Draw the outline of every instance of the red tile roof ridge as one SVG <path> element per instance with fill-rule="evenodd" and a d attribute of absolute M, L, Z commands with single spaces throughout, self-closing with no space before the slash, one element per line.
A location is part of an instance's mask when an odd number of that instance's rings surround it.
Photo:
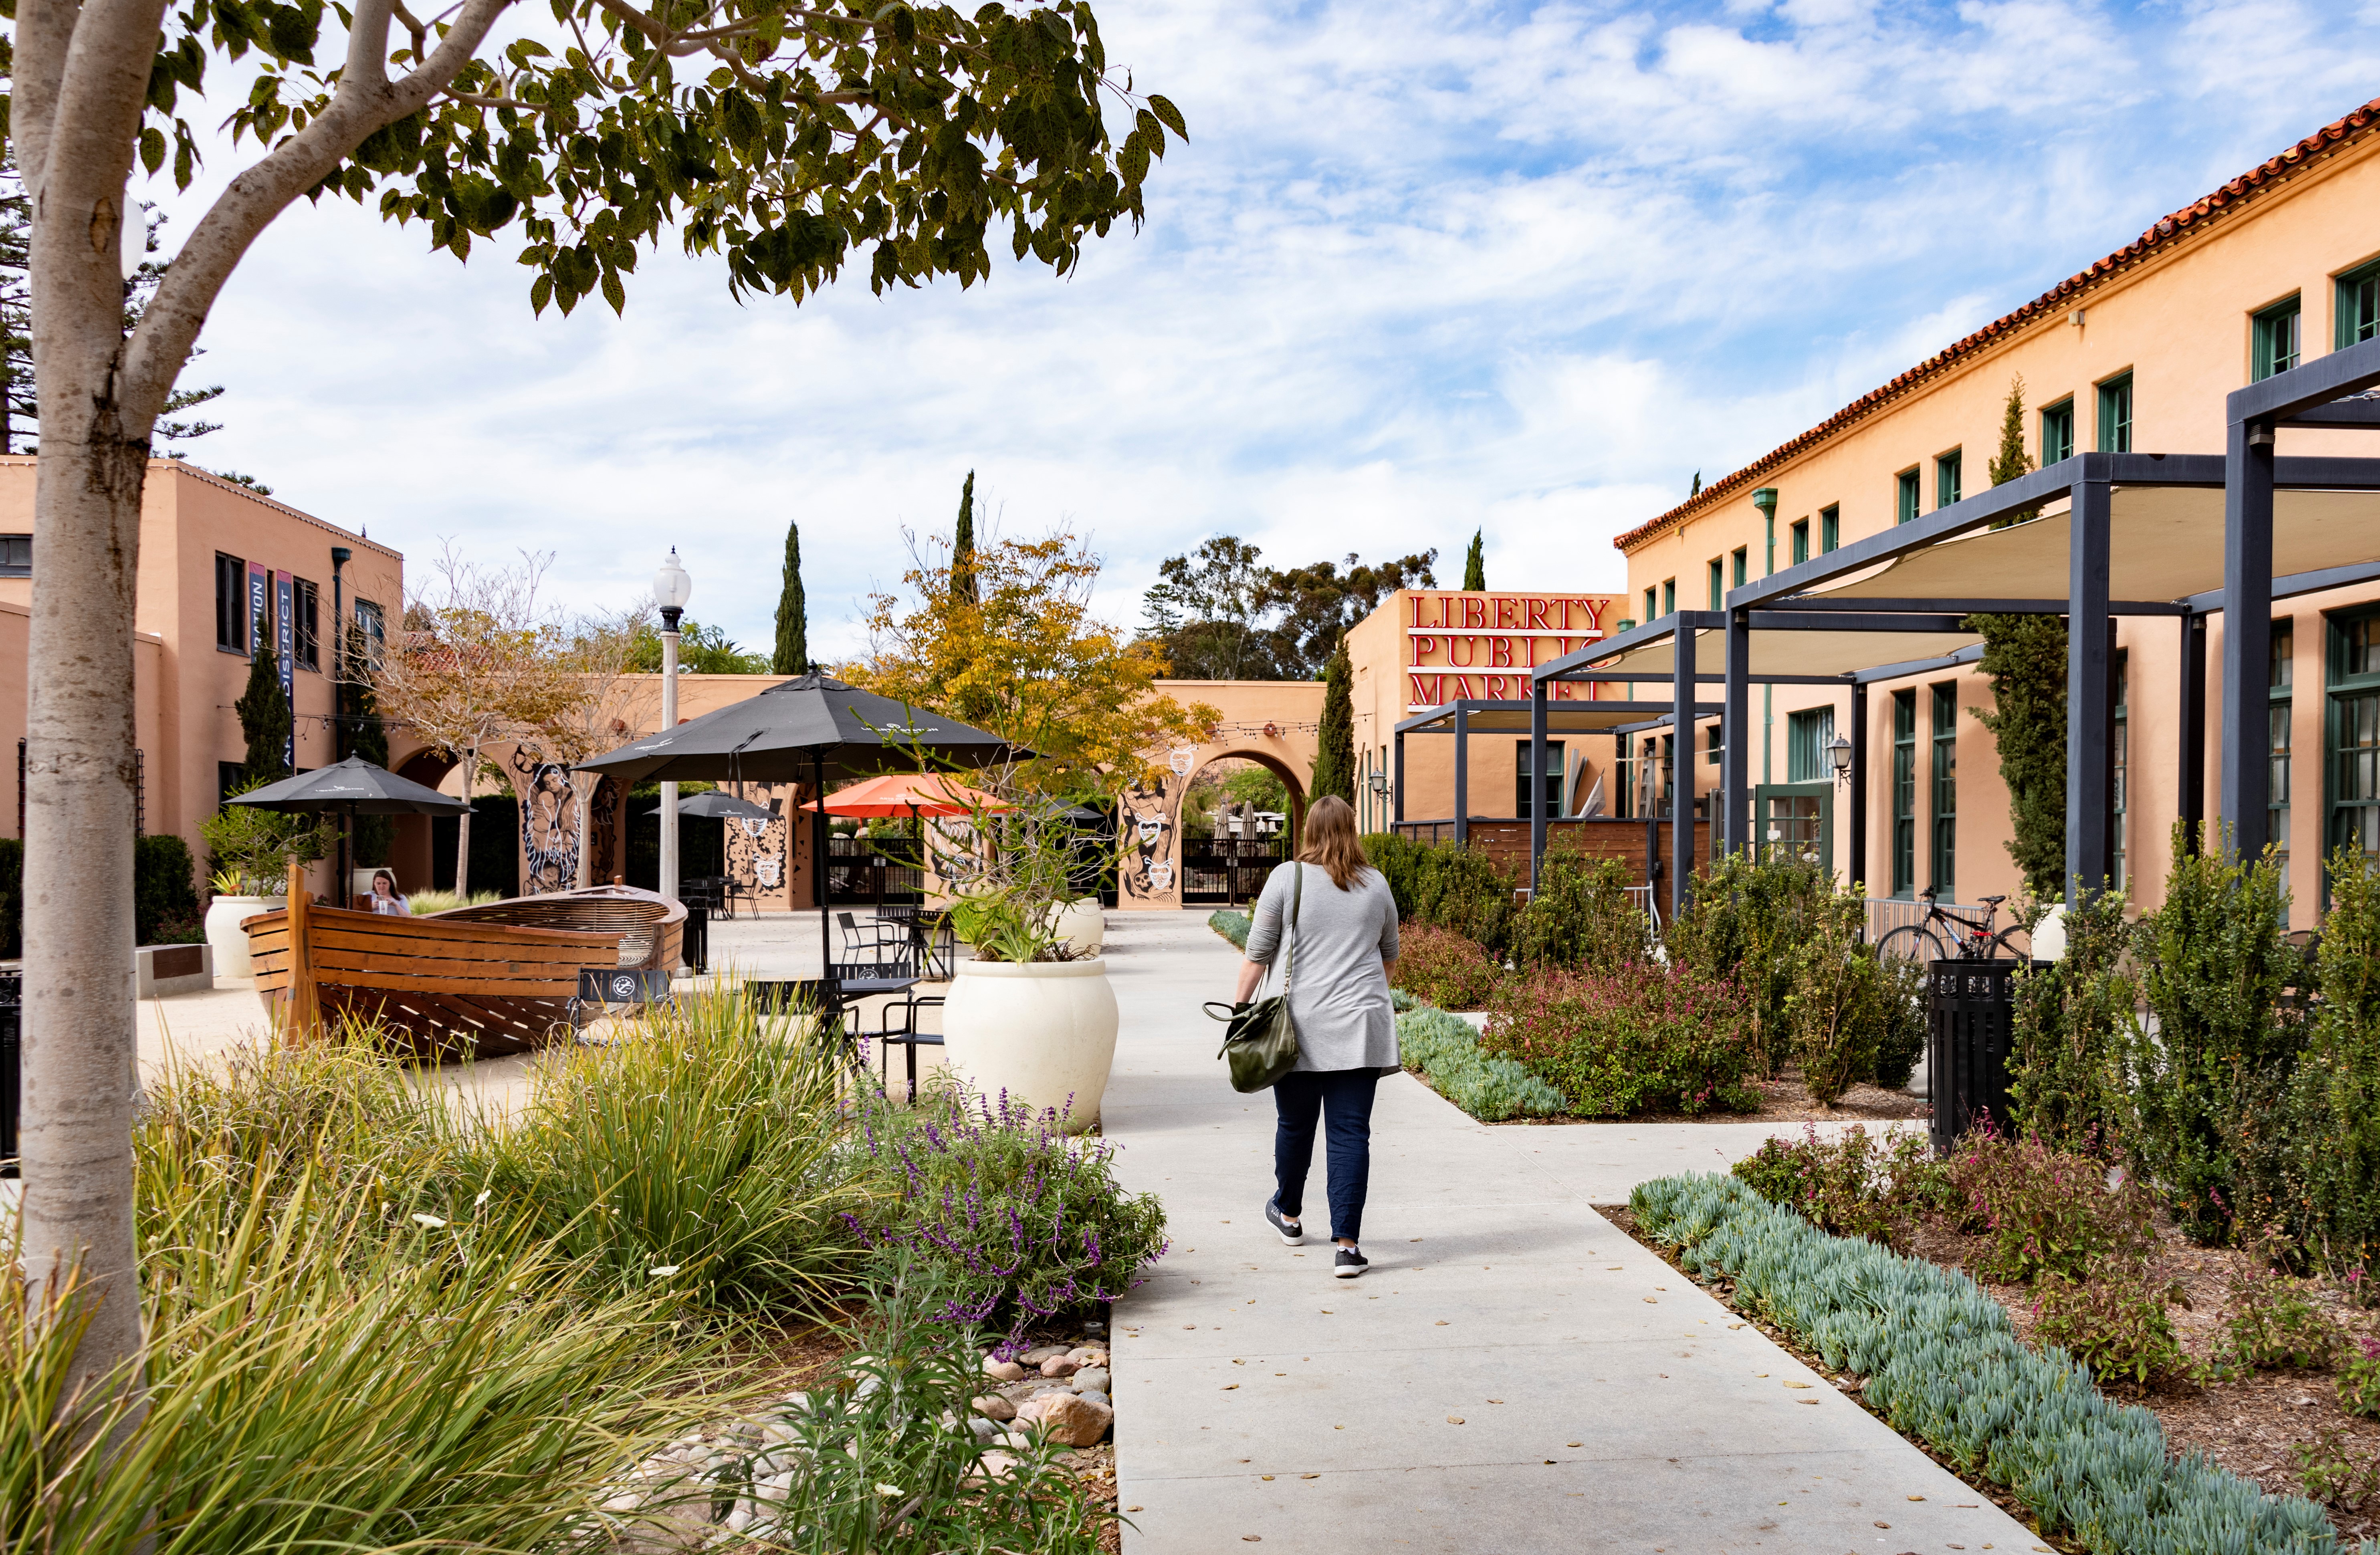
<path fill-rule="evenodd" d="M 2063 305 L 2192 231 L 2195 224 L 2256 194 L 2306 164 L 2313 158 L 2380 127 L 2380 98 L 2375 98 L 2196 200 L 2160 219 L 2132 242 L 1905 371 L 1757 460 L 1709 484 L 1685 503 L 1615 538 L 1614 547 L 1624 551 L 1651 539 L 1746 486 L 1837 432 L 1863 419 L 1965 358 Z"/>

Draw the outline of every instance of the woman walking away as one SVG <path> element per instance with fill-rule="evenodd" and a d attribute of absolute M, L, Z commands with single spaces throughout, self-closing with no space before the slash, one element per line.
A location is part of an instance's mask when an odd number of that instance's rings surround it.
<path fill-rule="evenodd" d="M 1319 1116 L 1327 1135 L 1328 1188 L 1337 1278 L 1355 1278 L 1368 1266 L 1358 1245 L 1368 1179 L 1370 1117 L 1377 1080 L 1400 1069 L 1400 1058 L 1387 975 L 1399 952 L 1395 901 L 1383 876 L 1368 865 L 1358 839 L 1354 809 L 1344 799 L 1327 796 L 1309 809 L 1298 859 L 1272 870 L 1256 905 L 1233 1002 L 1248 1002 L 1283 946 L 1290 940 L 1289 1006 L 1300 1050 L 1296 1068 L 1277 1081 L 1276 1194 L 1265 1208 L 1266 1218 L 1290 1246 L 1302 1244 L 1301 1207 Z"/>

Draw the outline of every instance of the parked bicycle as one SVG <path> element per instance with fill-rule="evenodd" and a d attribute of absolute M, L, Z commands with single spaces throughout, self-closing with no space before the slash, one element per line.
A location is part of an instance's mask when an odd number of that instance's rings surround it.
<path fill-rule="evenodd" d="M 1985 961 L 2005 957 L 2021 960 L 2029 958 L 2029 932 L 2022 921 L 1996 930 L 1997 911 L 2006 895 L 1981 896 L 1982 920 L 1945 909 L 1937 903 L 1937 892 L 1930 889 L 1918 893 L 1927 909 L 1924 921 L 1893 929 L 1877 942 L 1877 954 L 1921 961 L 1953 960 Z"/>

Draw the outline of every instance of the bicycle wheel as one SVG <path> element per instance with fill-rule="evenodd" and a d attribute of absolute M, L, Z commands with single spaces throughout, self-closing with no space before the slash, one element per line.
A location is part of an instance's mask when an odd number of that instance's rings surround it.
<path fill-rule="evenodd" d="M 1876 943 L 1879 958 L 1898 958 L 1925 964 L 1936 960 L 1951 958 L 1953 954 L 1931 928 L 1924 925 L 1905 925 L 1888 932 Z"/>
<path fill-rule="evenodd" d="M 2006 958 L 2026 963 L 2031 961 L 2030 932 L 2022 923 L 2010 925 L 1992 939 L 1992 953 L 1995 958 Z"/>

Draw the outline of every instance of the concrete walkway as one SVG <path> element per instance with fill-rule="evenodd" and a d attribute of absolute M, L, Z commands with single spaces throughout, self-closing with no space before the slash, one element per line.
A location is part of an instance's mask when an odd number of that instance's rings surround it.
<path fill-rule="evenodd" d="M 1271 1100 L 1232 1093 L 1215 1056 L 1220 1029 L 1197 1005 L 1228 995 L 1236 954 L 1194 915 L 1110 914 L 1107 949 L 1124 1022 L 1103 1116 L 1127 1184 L 1163 1196 L 1174 1246 L 1150 1280 L 1116 1308 L 1118 1474 L 1129 1555 L 1210 1555 L 1251 1541 L 1285 1551 L 1801 1552 L 1832 1555 L 2041 1548 L 2024 1529 L 1592 1211 L 1651 1176 L 1725 1166 L 1769 1132 L 1760 1124 L 1481 1126 L 1407 1075 L 1383 1081 L 1376 1108 L 1365 1278 L 1334 1282 L 1327 1241 L 1284 1248 L 1261 1217 L 1270 1188 Z M 1305 1208 L 1318 1234 L 1329 1218 L 1318 1158 Z"/>

